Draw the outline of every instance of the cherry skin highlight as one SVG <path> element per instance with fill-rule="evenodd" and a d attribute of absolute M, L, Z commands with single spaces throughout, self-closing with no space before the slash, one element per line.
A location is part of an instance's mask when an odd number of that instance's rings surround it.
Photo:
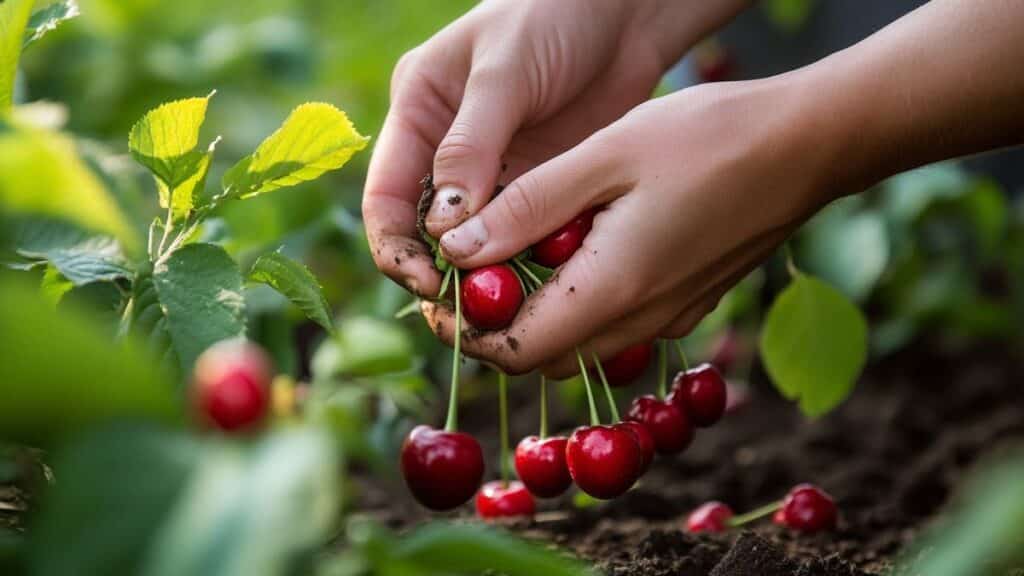
<path fill-rule="evenodd" d="M 714 533 L 723 532 L 728 529 L 728 520 L 733 517 L 734 513 L 730 507 L 723 503 L 718 501 L 710 501 L 693 510 L 688 516 L 686 526 L 688 532 L 692 533 L 709 532 Z"/>
<path fill-rule="evenodd" d="M 592 228 L 595 210 L 587 210 L 580 214 L 571 221 L 540 241 L 531 248 L 532 261 L 549 268 L 556 268 L 570 259 L 583 243 L 586 236 Z"/>
<path fill-rule="evenodd" d="M 627 419 L 642 423 L 648 430 L 653 438 L 655 447 L 659 454 L 674 454 L 682 451 L 690 445 L 694 435 L 694 430 L 685 411 L 681 410 L 677 405 L 667 400 L 661 400 L 652 395 L 647 395 L 636 398 L 633 402 L 628 413 Z"/>
<path fill-rule="evenodd" d="M 708 427 L 717 423 L 725 412 L 727 401 L 727 387 L 725 381 L 717 369 L 712 364 L 703 364 L 684 372 L 680 372 L 674 379 L 669 399 L 686 412 L 697 427 Z"/>
<path fill-rule="evenodd" d="M 477 515 L 481 518 L 486 519 L 508 517 L 531 516 L 535 513 L 535 502 L 533 497 L 522 482 L 516 481 L 507 482 L 501 481 L 491 481 L 482 486 L 476 496 L 475 502 Z"/>
<path fill-rule="evenodd" d="M 270 403 L 270 389 L 273 372 L 270 359 L 260 347 L 244 340 L 238 339 L 223 341 L 215 344 L 202 353 L 196 361 L 192 384 L 193 401 L 201 417 L 212 426 L 230 432 L 252 429 L 262 423 L 268 411 Z"/>
<path fill-rule="evenodd" d="M 400 463 L 403 476 L 408 487 L 418 502 L 427 508 L 437 511 L 449 510 L 459 506 L 471 499 L 480 485 L 484 471 L 484 459 L 479 443 L 470 435 L 459 432 L 448 432 L 421 425 L 412 430 L 402 445 Z"/>
<path fill-rule="evenodd" d="M 466 274 L 461 285 L 462 312 L 464 317 L 472 326 L 484 330 L 497 330 L 507 327 L 514 319 L 524 299 L 523 289 L 518 277 L 510 266 L 502 264 L 476 269 Z"/>
<path fill-rule="evenodd" d="M 792 489 L 785 498 L 782 507 L 777 514 L 776 520 L 788 527 L 798 531 L 807 533 L 833 529 L 836 525 L 838 513 L 835 503 L 831 496 L 818 487 L 810 484 L 800 484 Z"/>
<path fill-rule="evenodd" d="M 642 476 L 649 468 L 653 460 L 655 453 L 655 446 L 654 439 L 647 427 L 639 422 L 627 420 L 616 424 L 613 427 L 623 428 L 629 431 L 633 436 L 636 442 L 640 452 L 640 468 L 637 476 Z"/>
<path fill-rule="evenodd" d="M 578 428 L 570 437 L 566 447 L 566 458 L 570 474 L 580 489 L 592 497 L 600 499 L 612 499 L 624 493 L 635 483 L 641 464 L 639 449 L 632 433 L 626 429 L 598 425 Z"/>
<path fill-rule="evenodd" d="M 569 440 L 565 437 L 550 437 L 543 440 L 536 436 L 529 436 L 520 441 L 515 450 L 515 469 L 521 481 L 532 494 L 544 498 L 551 498 L 562 494 L 572 483 L 566 460 L 566 445 Z"/>
<path fill-rule="evenodd" d="M 653 344 L 648 342 L 633 345 L 623 350 L 610 359 L 600 362 L 609 385 L 616 387 L 628 385 L 641 376 L 649 364 L 653 354 Z"/>

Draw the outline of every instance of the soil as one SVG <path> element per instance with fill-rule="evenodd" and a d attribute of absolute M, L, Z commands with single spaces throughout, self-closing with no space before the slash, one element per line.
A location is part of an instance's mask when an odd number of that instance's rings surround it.
<path fill-rule="evenodd" d="M 713 428 L 699 431 L 693 446 L 679 457 L 658 460 L 637 487 L 615 501 L 581 509 L 573 507 L 571 496 L 543 503 L 536 519 L 511 523 L 506 527 L 526 537 L 555 545 L 592 562 L 608 576 L 789 576 L 866 576 L 886 573 L 915 537 L 942 515 L 947 504 L 983 456 L 1024 445 L 1024 387 L 1020 386 L 1022 371 L 1011 355 L 991 345 L 956 354 L 935 355 L 936 346 L 921 346 L 876 364 L 862 379 L 851 399 L 835 412 L 816 421 L 808 421 L 766 385 L 763 375 L 755 375 L 749 403 Z M 821 485 L 834 496 L 842 512 L 836 531 L 814 535 L 796 535 L 766 520 L 741 533 L 693 536 L 682 531 L 687 512 L 709 499 L 723 500 L 739 512 L 779 499 L 793 485 L 806 481 Z M 363 502 L 395 526 L 409 526 L 427 517 L 406 498 L 374 496 L 371 490 Z M 497 454 L 490 397 L 477 409 L 464 410 L 464 428 L 480 436 L 486 453 Z M 512 399 L 514 439 L 532 433 L 536 417 L 532 386 L 525 382 Z M 562 414 L 559 425 L 568 430 L 573 423 Z M 468 506 L 457 515 L 468 517 L 473 513 Z M 1022 565 L 1005 574 L 1020 576 Z"/>

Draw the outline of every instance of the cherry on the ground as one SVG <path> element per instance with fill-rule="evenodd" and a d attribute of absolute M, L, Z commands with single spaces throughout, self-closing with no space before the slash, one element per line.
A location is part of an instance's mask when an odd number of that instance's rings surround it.
<path fill-rule="evenodd" d="M 612 499 L 626 492 L 634 484 L 638 477 L 637 473 L 641 466 L 641 457 L 639 448 L 633 434 L 625 428 L 618 428 L 611 426 L 596 425 L 577 428 L 570 437 L 566 447 L 566 458 L 570 475 L 582 491 L 595 498 L 602 499 Z"/>
<path fill-rule="evenodd" d="M 468 501 L 480 485 L 484 471 L 484 461 L 481 448 L 476 439 L 466 433 L 442 431 L 422 425 L 414 428 L 403 443 L 401 450 L 401 468 L 406 484 L 418 502 L 430 509 L 439 511 L 452 509 Z"/>
<path fill-rule="evenodd" d="M 673 454 L 683 451 L 692 441 L 694 434 L 694 429 L 685 411 L 669 400 L 661 400 L 652 395 L 645 395 L 634 399 L 626 418 L 642 423 L 647 429 L 653 438 L 655 447 L 659 454 Z"/>
<path fill-rule="evenodd" d="M 531 516 L 535 513 L 535 502 L 533 497 L 522 482 L 516 481 L 505 482 L 499 480 L 486 483 L 482 486 L 476 496 L 475 502 L 477 515 L 484 519 L 508 517 Z"/>
<path fill-rule="evenodd" d="M 699 427 L 708 427 L 713 425 L 721 418 L 725 411 L 727 399 L 727 390 L 725 381 L 718 370 L 712 365 L 706 363 L 678 374 L 674 379 L 669 399 L 688 414 L 695 425 Z"/>
<path fill-rule="evenodd" d="M 273 375 L 273 371 L 270 359 L 260 347 L 245 340 L 236 339 L 223 341 L 215 344 L 202 353 L 196 361 L 192 384 L 193 400 L 200 415 L 209 424 L 222 430 L 232 432 L 255 428 L 265 419 L 270 403 L 270 387 Z"/>
<path fill-rule="evenodd" d="M 800 484 L 792 489 L 787 495 L 783 502 L 782 506 L 773 519 L 777 523 L 801 532 L 816 532 L 835 528 L 838 515 L 836 506 L 832 497 L 820 488 L 811 484 Z"/>
<path fill-rule="evenodd" d="M 591 229 L 596 211 L 590 208 L 577 216 L 571 221 L 537 243 L 531 249 L 532 261 L 549 268 L 556 268 L 569 260 L 576 251 L 582 245 L 585 238 Z"/>
<path fill-rule="evenodd" d="M 609 385 L 617 387 L 628 385 L 641 376 L 647 368 L 653 354 L 653 344 L 648 342 L 633 345 L 623 350 L 611 358 L 600 362 L 603 369 Z"/>
<path fill-rule="evenodd" d="M 560 495 L 571 485 L 572 481 L 566 460 L 566 446 L 569 439 L 560 436 L 541 439 L 537 436 L 529 436 L 520 441 L 515 451 L 515 466 L 517 474 L 528 490 L 537 497 L 548 498 Z"/>
<path fill-rule="evenodd" d="M 686 525 L 687 531 L 692 533 L 707 532 L 714 532 L 714 533 L 726 531 L 728 527 L 727 523 L 734 515 L 733 510 L 727 505 L 718 501 L 710 501 L 693 510 L 688 516 Z"/>
<path fill-rule="evenodd" d="M 461 290 L 463 315 L 470 324 L 481 330 L 496 330 L 507 327 L 514 319 L 524 299 L 522 284 L 513 269 L 504 264 L 483 267 L 467 273 L 462 282 Z"/>
<path fill-rule="evenodd" d="M 655 453 L 655 442 L 651 433 L 645 425 L 639 422 L 630 420 L 627 420 L 616 424 L 614 426 L 626 429 L 632 434 L 637 443 L 640 454 L 640 462 L 641 466 L 639 471 L 638 476 L 642 476 L 649 468 L 653 460 Z"/>

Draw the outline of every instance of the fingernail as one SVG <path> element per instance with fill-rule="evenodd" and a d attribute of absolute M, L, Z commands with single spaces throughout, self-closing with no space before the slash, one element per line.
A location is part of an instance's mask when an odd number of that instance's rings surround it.
<path fill-rule="evenodd" d="M 443 186 L 437 192 L 426 218 L 428 223 L 433 227 L 437 227 L 446 230 L 458 225 L 468 212 L 468 193 L 463 189 L 453 186 Z"/>
<path fill-rule="evenodd" d="M 456 228 L 450 230 L 443 235 L 440 242 L 444 255 L 460 259 L 468 257 L 476 253 L 484 246 L 488 239 L 488 232 L 482 219 L 478 216 L 474 216 Z"/>

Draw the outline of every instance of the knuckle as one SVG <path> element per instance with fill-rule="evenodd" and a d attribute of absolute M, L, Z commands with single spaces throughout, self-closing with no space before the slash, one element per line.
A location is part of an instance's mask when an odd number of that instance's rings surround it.
<path fill-rule="evenodd" d="M 479 146 L 473 135 L 472 127 L 468 123 L 456 120 L 452 125 L 444 139 L 438 148 L 435 157 L 435 171 L 439 172 L 468 161 L 475 157 L 479 151 Z"/>
<path fill-rule="evenodd" d="M 418 47 L 407 52 L 400 57 L 393 70 L 391 78 L 391 84 L 392 88 L 400 85 L 409 77 L 411 72 L 415 67 L 417 61 L 422 48 Z"/>
<path fill-rule="evenodd" d="M 541 222 L 546 211 L 545 196 L 537 179 L 528 173 L 521 176 L 505 189 L 499 197 L 503 208 L 501 216 L 516 230 L 526 230 L 534 228 Z"/>

